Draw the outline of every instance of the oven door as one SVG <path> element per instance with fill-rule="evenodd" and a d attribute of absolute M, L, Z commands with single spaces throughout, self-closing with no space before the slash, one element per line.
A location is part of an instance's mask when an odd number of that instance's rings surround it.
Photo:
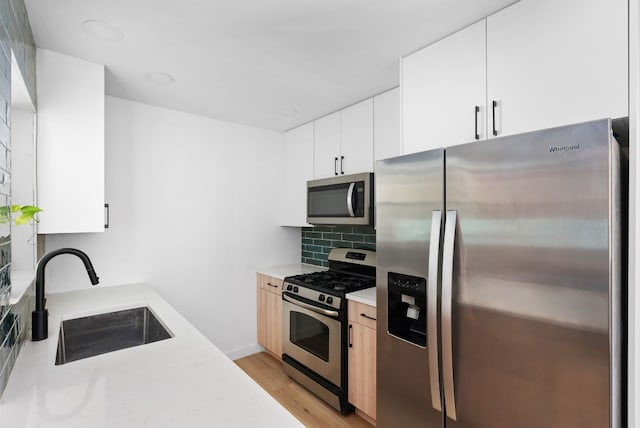
<path fill-rule="evenodd" d="M 341 362 L 341 325 L 337 312 L 314 307 L 307 303 L 302 302 L 303 307 L 295 303 L 295 298 L 284 293 L 283 298 L 283 352 L 335 385 L 340 386 Z M 322 312 L 331 313 L 329 316 Z"/>

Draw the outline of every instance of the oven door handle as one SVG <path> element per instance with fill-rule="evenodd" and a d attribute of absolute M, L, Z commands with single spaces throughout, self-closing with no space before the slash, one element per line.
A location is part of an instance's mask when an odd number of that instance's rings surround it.
<path fill-rule="evenodd" d="M 319 308 L 313 305 L 300 301 L 299 300 L 289 296 L 287 294 L 283 294 L 283 299 L 294 304 L 318 313 L 335 318 L 339 318 L 339 313 L 336 311 L 328 310 L 321 308 Z"/>

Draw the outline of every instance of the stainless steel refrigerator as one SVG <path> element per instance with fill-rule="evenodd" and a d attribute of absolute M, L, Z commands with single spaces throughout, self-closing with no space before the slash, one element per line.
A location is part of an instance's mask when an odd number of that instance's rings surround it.
<path fill-rule="evenodd" d="M 398 427 L 453 428 L 619 428 L 621 415 L 621 300 L 619 147 L 612 135 L 611 120 L 602 120 L 462 145 L 379 161 L 376 166 L 377 264 L 377 428 Z"/>

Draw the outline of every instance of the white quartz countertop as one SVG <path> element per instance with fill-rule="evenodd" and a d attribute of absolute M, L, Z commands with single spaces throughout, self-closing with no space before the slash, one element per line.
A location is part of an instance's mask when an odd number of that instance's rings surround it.
<path fill-rule="evenodd" d="M 267 267 L 263 268 L 257 270 L 257 273 L 262 274 L 276 278 L 282 280 L 288 276 L 298 275 L 327 270 L 328 268 L 319 266 L 307 264 L 299 263 L 294 263 L 296 264 L 291 264 Z"/>
<path fill-rule="evenodd" d="M 26 291 L 35 279 L 36 274 L 36 270 L 16 270 L 12 269 L 11 274 L 11 293 L 10 300 L 9 304 L 16 304 L 22 297 Z"/>
<path fill-rule="evenodd" d="M 377 288 L 373 287 L 346 294 L 346 299 L 355 301 L 375 307 L 376 307 L 376 289 Z"/>
<path fill-rule="evenodd" d="M 49 338 L 39 342 L 26 342 L 19 356 L 0 405 L 0 426 L 11 427 L 241 427 L 302 427 L 295 418 L 200 333 L 163 299 L 146 284 L 131 284 L 122 286 L 94 288 L 87 290 L 47 295 L 47 307 L 49 311 Z M 59 320 L 148 305 L 175 336 L 169 339 L 84 359 L 58 366 L 54 365 L 57 347 Z"/>

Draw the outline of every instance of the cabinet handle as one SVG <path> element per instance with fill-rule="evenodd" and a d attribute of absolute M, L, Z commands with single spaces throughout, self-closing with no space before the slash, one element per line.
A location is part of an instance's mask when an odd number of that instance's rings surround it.
<path fill-rule="evenodd" d="M 359 315 L 367 319 L 374 321 L 378 320 L 377 319 L 373 317 L 366 315 L 368 314 L 362 313 Z"/>
<path fill-rule="evenodd" d="M 338 173 L 337 168 L 338 157 L 335 157 L 334 160 L 334 173 L 337 177 Z"/>
<path fill-rule="evenodd" d="M 475 106 L 475 139 L 478 140 L 480 139 L 480 136 L 478 132 L 478 116 L 480 111 L 480 107 L 479 106 Z"/>
<path fill-rule="evenodd" d="M 271 284 L 270 282 L 267 282 L 267 285 L 273 287 L 278 288 L 278 285 Z"/>
<path fill-rule="evenodd" d="M 353 326 L 350 324 L 349 323 L 348 338 L 348 347 L 351 348 L 353 347 L 352 338 L 352 330 Z"/>
<path fill-rule="evenodd" d="M 340 164 L 341 174 L 343 174 L 344 176 L 344 171 L 343 166 L 344 156 L 341 156 L 340 160 Z"/>
<path fill-rule="evenodd" d="M 106 219 L 104 227 L 106 229 L 108 229 L 110 224 L 110 208 L 108 203 L 106 203 L 104 204 L 105 212 L 105 217 Z"/>
<path fill-rule="evenodd" d="M 493 100 L 492 103 L 492 117 L 493 131 L 493 135 L 496 136 L 498 135 L 498 132 L 496 128 L 496 115 L 497 101 Z"/>

